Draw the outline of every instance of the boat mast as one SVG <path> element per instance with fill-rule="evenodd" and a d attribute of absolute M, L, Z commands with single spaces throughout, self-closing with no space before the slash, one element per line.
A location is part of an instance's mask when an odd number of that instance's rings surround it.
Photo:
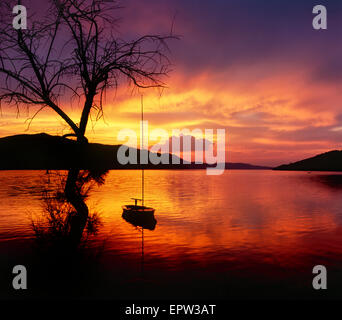
<path fill-rule="evenodd" d="M 143 278 L 144 274 L 144 229 L 143 226 L 141 231 L 142 233 L 142 239 L 141 254 L 141 273 Z"/>
<path fill-rule="evenodd" d="M 143 148 L 144 150 L 144 129 L 143 125 L 144 125 L 143 106 L 143 95 L 141 95 L 141 112 L 142 130 L 142 144 L 141 151 L 141 153 Z M 142 167 L 142 206 L 144 206 L 144 170 Z M 140 152 L 140 162 L 142 166 L 141 160 L 142 156 L 142 155 Z"/>

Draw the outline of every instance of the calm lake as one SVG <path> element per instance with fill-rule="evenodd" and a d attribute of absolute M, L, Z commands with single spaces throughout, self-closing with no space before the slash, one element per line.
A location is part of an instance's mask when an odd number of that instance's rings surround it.
<path fill-rule="evenodd" d="M 43 219 L 42 193 L 49 175 L 44 171 L 0 171 L 0 298 L 62 297 L 77 298 L 114 298 L 118 299 L 141 298 L 220 298 L 224 299 L 245 298 L 307 298 L 342 297 L 342 175 L 338 173 L 322 173 L 231 170 L 220 176 L 207 176 L 205 170 L 157 170 L 145 171 L 145 204 L 156 209 L 155 216 L 157 223 L 154 230 L 142 230 L 122 219 L 122 206 L 141 196 L 141 171 L 109 171 L 103 185 L 93 188 L 86 201 L 90 212 L 97 212 L 100 222 L 97 234 L 90 237 L 79 255 L 74 255 L 63 261 L 55 261 L 37 246 L 31 220 Z M 28 290 L 16 293 L 12 288 L 12 267 L 17 264 L 26 265 L 28 274 Z M 316 291 L 312 289 L 312 270 L 315 265 L 325 265 L 328 270 L 328 291 Z"/>

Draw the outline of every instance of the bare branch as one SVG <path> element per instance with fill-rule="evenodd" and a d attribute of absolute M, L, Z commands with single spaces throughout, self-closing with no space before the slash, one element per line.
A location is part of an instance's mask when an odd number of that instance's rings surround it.
<path fill-rule="evenodd" d="M 95 113 L 95 122 L 104 117 L 103 102 L 104 93 L 107 89 L 116 88 L 122 80 L 129 80 L 136 88 L 165 88 L 163 79 L 170 71 L 171 64 L 168 57 L 170 51 L 168 45 L 168 41 L 179 38 L 171 34 L 165 36 L 159 35 L 144 35 L 132 41 L 125 41 L 114 36 L 113 28 L 116 23 L 115 12 L 119 7 L 115 0 L 110 8 L 101 0 L 50 0 L 51 5 L 45 17 L 38 19 L 34 16 L 30 17 L 31 27 L 25 30 L 15 30 L 12 26 L 10 17 L 3 16 L 0 21 L 0 101 L 15 106 L 19 112 L 20 106 L 40 105 L 41 107 L 29 120 L 29 125 L 41 110 L 49 108 L 56 112 L 68 125 L 76 137 L 83 142 L 91 110 Z M 77 97 L 83 105 L 78 126 L 63 109 L 61 99 L 68 96 Z M 10 7 L 11 0 L 6 0 L 1 4 Z"/>

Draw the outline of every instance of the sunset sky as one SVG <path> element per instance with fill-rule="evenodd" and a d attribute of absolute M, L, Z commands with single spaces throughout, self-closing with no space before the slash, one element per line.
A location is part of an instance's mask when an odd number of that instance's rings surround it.
<path fill-rule="evenodd" d="M 244 162 L 271 166 L 294 161 L 333 149 L 341 149 L 342 133 L 342 1 L 316 1 L 302 0 L 295 4 L 285 0 L 214 0 L 210 1 L 188 0 L 122 0 L 124 8 L 117 12 L 122 19 L 118 32 L 121 37 L 132 37 L 144 34 L 168 33 L 174 19 L 174 33 L 181 36 L 181 40 L 170 43 L 173 71 L 165 81 L 169 87 L 161 93 L 154 89 L 143 91 L 145 104 L 145 119 L 149 121 L 150 129 L 159 128 L 169 130 L 187 128 L 214 129 L 225 128 L 227 133 L 227 160 L 233 162 Z M 87 134 L 90 141 L 111 144 L 119 143 L 116 139 L 119 130 L 125 128 L 137 130 L 140 117 L 140 95 L 136 92 L 132 93 L 132 88 L 121 87 L 115 92 L 108 92 L 105 102 L 105 119 L 89 125 Z M 61 134 L 68 131 L 62 121 L 51 111 L 40 114 L 33 122 L 28 131 L 26 119 L 28 114 L 23 110 L 18 118 L 15 110 L 3 107 L 0 119 L 0 137 L 15 134 L 45 132 L 53 134 Z M 328 12 L 328 30 L 315 31 L 312 27 L 312 8 L 318 4 L 326 5 Z M 63 108 L 72 115 L 76 122 L 81 110 L 75 106 L 67 105 Z M 37 8 L 37 1 L 22 1 L 29 11 Z"/>

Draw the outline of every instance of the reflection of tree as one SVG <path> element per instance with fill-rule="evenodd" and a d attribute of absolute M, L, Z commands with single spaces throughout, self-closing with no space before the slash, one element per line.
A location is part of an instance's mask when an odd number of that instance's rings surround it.
<path fill-rule="evenodd" d="M 44 206 L 43 215 L 40 220 L 32 221 L 32 226 L 38 243 L 48 247 L 55 246 L 65 249 L 70 249 L 85 244 L 87 239 L 98 232 L 101 222 L 97 213 L 90 213 L 85 201 L 94 186 L 103 184 L 106 173 L 102 171 L 70 169 L 67 175 L 58 173 L 49 173 L 47 185 L 43 193 L 43 200 Z"/>
<path fill-rule="evenodd" d="M 42 195 L 43 209 L 43 214 L 37 218 L 31 220 L 36 242 L 33 252 L 31 270 L 31 286 L 33 294 L 39 297 L 53 296 L 60 297 L 78 297 L 86 292 L 91 293 L 97 285 L 98 269 L 100 265 L 99 261 L 103 248 L 97 243 L 96 247 L 90 246 L 102 224 L 98 214 L 90 212 L 86 204 L 86 200 L 93 187 L 104 183 L 106 172 L 102 171 L 70 169 L 68 173 L 52 172 L 46 175 L 47 183 Z"/>

